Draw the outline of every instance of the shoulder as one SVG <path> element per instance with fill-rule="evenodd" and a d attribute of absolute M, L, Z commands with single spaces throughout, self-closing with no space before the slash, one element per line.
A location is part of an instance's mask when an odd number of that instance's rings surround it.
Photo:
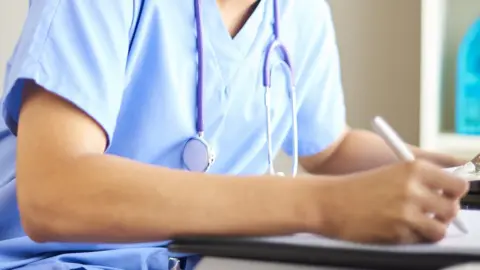
<path fill-rule="evenodd" d="M 135 0 L 101 0 L 103 1 L 89 0 L 76 1 L 70 0 L 30 0 L 28 12 L 21 34 L 16 47 L 17 50 L 11 60 L 18 60 L 14 57 L 25 56 L 30 56 L 37 59 L 43 54 L 48 45 L 54 43 L 62 48 L 83 45 L 74 42 L 79 41 L 92 43 L 96 42 L 99 43 L 113 37 L 124 37 L 128 38 L 128 34 L 132 27 L 135 9 Z"/>
<path fill-rule="evenodd" d="M 29 0 L 29 10 L 27 18 L 27 22 L 34 19 L 47 22 L 54 23 L 55 20 L 63 18 L 63 16 L 69 15 L 69 20 L 72 24 L 77 20 L 84 18 L 84 17 L 108 20 L 112 18 L 122 19 L 131 24 L 134 12 L 140 5 L 140 0 L 105 0 L 101 1 L 91 0 L 76 1 L 70 0 Z"/>
<path fill-rule="evenodd" d="M 120 92 L 124 90 L 123 77 L 129 50 L 129 36 L 131 32 L 135 9 L 135 0 L 30 0 L 29 9 L 20 35 L 8 64 L 5 79 L 5 83 L 3 116 L 11 130 L 16 133 L 22 99 L 22 92 L 26 80 L 31 80 L 43 88 L 72 103 L 96 120 L 109 132 L 113 132 L 117 113 L 122 97 Z"/>
<path fill-rule="evenodd" d="M 330 6 L 326 0 L 304 0 L 300 1 L 284 0 L 277 0 L 282 3 L 280 5 L 281 13 L 280 18 L 280 22 L 285 36 L 286 42 L 290 41 L 295 43 L 295 47 L 303 47 L 308 46 L 311 42 L 317 45 L 328 40 L 334 38 L 333 20 Z"/>
<path fill-rule="evenodd" d="M 330 6 L 326 0 L 306 0 L 298 1 L 284 0 L 285 4 L 283 5 L 287 8 L 284 12 L 291 17 L 290 18 L 300 23 L 314 27 L 318 27 L 322 23 L 329 22 L 331 19 L 331 11 Z M 313 25 L 307 23 L 309 23 L 316 23 Z"/>
<path fill-rule="evenodd" d="M 304 0 L 300 1 L 284 0 L 278 0 L 282 2 L 281 7 L 281 21 L 283 40 L 291 50 L 293 55 L 297 62 L 297 66 L 310 65 L 315 64 L 315 60 L 320 58 L 336 49 L 336 39 L 332 14 L 330 6 L 326 0 Z"/>
<path fill-rule="evenodd" d="M 326 26 L 332 24 L 332 18 L 330 6 L 326 0 L 304 0 L 300 1 L 284 0 L 278 0 L 282 2 L 281 6 L 282 10 L 282 19 L 289 24 L 295 26 L 298 30 L 303 31 L 308 31 L 311 33 L 319 33 Z"/>

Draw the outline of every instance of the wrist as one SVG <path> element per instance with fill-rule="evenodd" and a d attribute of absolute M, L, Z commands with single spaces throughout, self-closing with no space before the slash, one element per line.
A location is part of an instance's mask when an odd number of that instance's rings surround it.
<path fill-rule="evenodd" d="M 335 184 L 336 180 L 332 179 L 337 177 L 335 177 L 306 177 L 299 186 L 300 191 L 298 193 L 298 201 L 299 209 L 303 209 L 296 218 L 302 222 L 301 226 L 303 232 L 318 234 L 324 232 L 327 225 L 328 217 L 330 215 L 329 204 L 331 196 L 329 194 L 330 186 Z"/>

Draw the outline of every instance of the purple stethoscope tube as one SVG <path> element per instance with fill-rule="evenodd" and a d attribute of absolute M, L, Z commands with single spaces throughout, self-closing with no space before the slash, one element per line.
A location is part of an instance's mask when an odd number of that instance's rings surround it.
<path fill-rule="evenodd" d="M 292 65 L 290 56 L 286 48 L 280 41 L 280 25 L 278 0 L 273 0 L 274 21 L 273 26 L 274 39 L 267 47 L 264 63 L 262 78 L 265 91 L 266 131 L 266 136 L 268 147 L 268 155 L 269 173 L 273 175 L 284 175 L 274 171 L 273 160 L 274 160 L 271 141 L 271 126 L 270 105 L 271 75 L 272 71 L 271 62 L 271 56 L 277 51 L 282 54 L 283 61 L 281 65 L 289 80 L 289 95 L 292 115 L 293 147 L 293 155 L 292 176 L 296 176 L 298 169 L 298 133 L 296 111 L 296 97 Z M 207 172 L 215 160 L 215 153 L 204 137 L 203 104 L 204 70 L 204 57 L 203 38 L 201 12 L 201 0 L 194 0 L 195 8 L 195 18 L 197 35 L 196 42 L 198 53 L 198 79 L 196 93 L 196 107 L 197 111 L 196 126 L 196 135 L 187 140 L 184 147 L 182 155 L 183 166 L 187 170 L 194 172 Z"/>

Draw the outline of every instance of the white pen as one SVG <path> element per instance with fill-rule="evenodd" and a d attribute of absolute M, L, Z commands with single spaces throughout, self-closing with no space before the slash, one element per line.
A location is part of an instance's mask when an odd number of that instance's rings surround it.
<path fill-rule="evenodd" d="M 386 121 L 378 116 L 373 119 L 372 124 L 373 129 L 378 135 L 382 137 L 389 147 L 394 151 L 398 158 L 402 159 L 404 161 L 414 161 L 415 157 L 408 147 L 403 141 L 400 137 Z M 468 230 L 465 224 L 457 217 L 453 221 L 453 223 L 458 229 L 464 233 L 468 233 Z"/>

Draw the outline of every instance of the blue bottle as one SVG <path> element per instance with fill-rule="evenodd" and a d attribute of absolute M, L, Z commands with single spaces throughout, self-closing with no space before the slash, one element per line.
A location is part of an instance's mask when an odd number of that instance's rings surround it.
<path fill-rule="evenodd" d="M 456 96 L 456 105 L 455 128 L 457 133 L 468 135 L 480 135 L 480 16 L 467 31 L 459 47 L 457 63 Z"/>

